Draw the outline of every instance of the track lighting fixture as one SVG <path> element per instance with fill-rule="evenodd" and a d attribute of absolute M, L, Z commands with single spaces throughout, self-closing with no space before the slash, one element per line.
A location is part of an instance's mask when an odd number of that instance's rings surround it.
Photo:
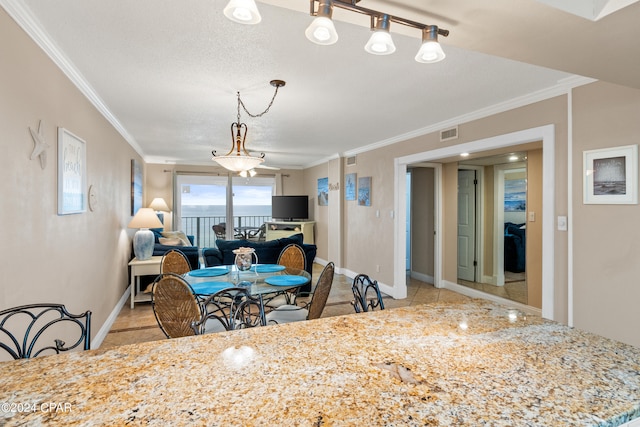
<path fill-rule="evenodd" d="M 406 19 L 359 6 L 360 0 L 310 0 L 310 15 L 316 17 L 305 31 L 306 37 L 314 43 L 321 45 L 330 45 L 338 42 L 338 35 L 332 20 L 332 14 L 335 7 L 367 15 L 371 17 L 371 28 L 374 32 L 365 46 L 367 52 L 378 55 L 386 55 L 395 52 L 395 46 L 389 32 L 390 24 L 392 22 L 418 29 L 422 31 L 422 44 L 415 58 L 418 63 L 432 63 L 440 61 L 446 57 L 438 41 L 438 35 L 446 37 L 450 32 L 433 25 L 428 25 Z M 261 19 L 254 0 L 230 0 L 224 11 L 225 16 L 234 21 L 247 24 L 257 24 Z"/>

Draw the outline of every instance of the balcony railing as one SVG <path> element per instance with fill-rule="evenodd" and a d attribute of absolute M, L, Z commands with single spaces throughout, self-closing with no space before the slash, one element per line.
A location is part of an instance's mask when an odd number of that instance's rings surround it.
<path fill-rule="evenodd" d="M 181 217 L 181 229 L 185 234 L 194 236 L 194 244 L 200 248 L 209 247 L 215 247 L 216 236 L 212 228 L 215 225 L 227 222 L 225 216 L 211 216 L 203 217 L 200 216 L 196 217 Z M 240 230 L 244 227 L 253 227 L 258 228 L 267 221 L 271 220 L 271 216 L 233 216 L 234 229 Z"/>

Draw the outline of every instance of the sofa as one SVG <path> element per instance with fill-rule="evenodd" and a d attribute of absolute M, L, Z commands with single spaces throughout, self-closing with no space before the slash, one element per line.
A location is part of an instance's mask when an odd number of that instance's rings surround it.
<path fill-rule="evenodd" d="M 155 241 L 153 253 L 153 256 L 161 256 L 170 250 L 175 249 L 179 250 L 184 253 L 188 260 L 192 269 L 199 269 L 199 251 L 197 246 L 194 246 L 194 236 L 188 235 L 188 236 L 181 232 L 165 232 L 160 229 L 152 229 L 155 236 Z"/>
<path fill-rule="evenodd" d="M 232 265 L 235 261 L 235 256 L 233 250 L 243 247 L 247 247 L 254 248 L 260 264 L 275 264 L 283 248 L 290 244 L 298 244 L 303 248 L 306 258 L 306 269 L 309 274 L 312 274 L 312 265 L 316 255 L 317 249 L 316 244 L 303 244 L 303 234 L 301 233 L 284 238 L 267 241 L 235 240 L 226 240 L 220 239 L 216 240 L 216 248 L 204 248 L 202 252 L 205 267 L 221 265 Z M 309 291 L 311 285 L 301 288 L 302 291 Z"/>
<path fill-rule="evenodd" d="M 512 272 L 524 272 L 526 264 L 526 256 L 525 252 L 526 244 L 526 231 L 523 227 L 526 223 L 516 224 L 509 222 L 504 223 L 504 270 Z"/>

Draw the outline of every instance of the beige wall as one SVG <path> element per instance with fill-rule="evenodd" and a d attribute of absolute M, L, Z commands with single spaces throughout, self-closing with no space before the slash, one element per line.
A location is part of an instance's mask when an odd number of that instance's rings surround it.
<path fill-rule="evenodd" d="M 640 346 L 640 335 L 637 328 L 640 323 L 640 310 L 637 305 L 640 300 L 640 205 L 585 205 L 582 201 L 582 161 L 583 150 L 588 150 L 636 144 L 640 141 L 640 91 L 624 87 L 603 83 L 598 83 L 576 89 L 573 94 L 574 144 L 572 152 L 573 170 L 573 242 L 574 302 L 575 326 L 625 342 Z"/>
<path fill-rule="evenodd" d="M 141 159 L 136 153 L 54 64 L 7 15 L 0 7 L 0 142 L 2 149 L 0 160 L 0 193 L 2 197 L 0 217 L 7 243 L 0 247 L 3 273 L 0 296 L 0 309 L 28 303 L 51 302 L 64 303 L 71 312 L 93 311 L 92 335 L 95 336 L 124 293 L 128 283 L 127 263 L 130 255 L 130 240 L 135 230 L 126 229 L 130 218 L 130 162 L 132 158 Z M 87 184 L 96 187 L 98 202 L 95 210 L 80 214 L 57 216 L 57 126 L 67 129 L 86 142 Z M 38 160 L 29 160 L 34 145 L 28 127 L 36 128 L 42 119 L 42 130 L 48 146 L 46 169 L 42 169 Z"/>
<path fill-rule="evenodd" d="M 434 212 L 435 208 L 434 197 L 434 169 L 427 167 L 417 167 L 412 169 L 411 176 L 411 271 L 428 277 L 432 279 L 434 275 Z"/>

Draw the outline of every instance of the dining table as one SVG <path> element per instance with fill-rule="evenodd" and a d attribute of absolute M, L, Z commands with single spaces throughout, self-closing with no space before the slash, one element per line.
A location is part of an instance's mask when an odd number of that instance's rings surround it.
<path fill-rule="evenodd" d="M 286 291 L 293 291 L 311 282 L 311 276 L 306 270 L 275 264 L 253 264 L 248 270 L 240 271 L 236 265 L 223 265 L 192 270 L 184 275 L 185 280 L 190 284 L 195 294 L 201 297 L 206 297 L 222 290 L 234 287 L 246 288 L 249 294 L 259 300 L 261 324 L 266 325 L 265 301 L 271 296 L 275 296 Z"/>

